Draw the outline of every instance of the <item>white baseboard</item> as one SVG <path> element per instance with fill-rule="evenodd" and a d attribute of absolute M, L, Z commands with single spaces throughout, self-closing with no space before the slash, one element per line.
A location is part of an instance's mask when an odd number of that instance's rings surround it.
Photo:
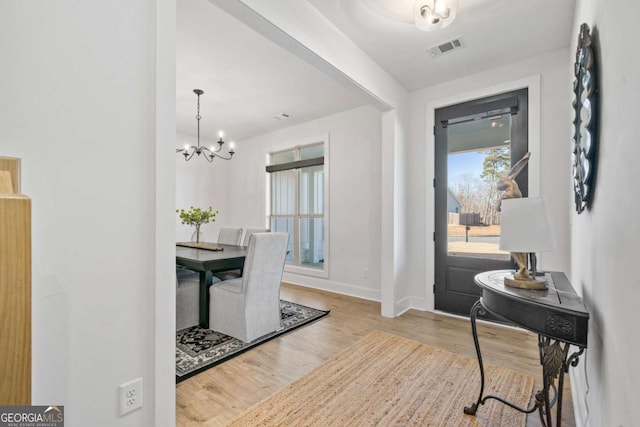
<path fill-rule="evenodd" d="M 401 315 L 411 309 L 422 311 L 429 311 L 427 302 L 425 298 L 417 297 L 413 296 L 409 296 L 404 298 L 396 303 L 395 308 L 396 317 Z"/>
<path fill-rule="evenodd" d="M 333 281 L 316 277 L 312 277 L 288 272 L 283 273 L 283 282 L 291 284 L 340 294 L 364 299 L 379 302 L 381 301 L 381 294 L 380 290 L 371 289 Z M 426 299 L 420 297 L 410 296 L 404 298 L 396 303 L 394 312 L 396 318 L 411 309 L 423 311 L 430 311 L 428 308 L 428 303 Z"/>
<path fill-rule="evenodd" d="M 411 297 L 406 297 L 396 303 L 394 308 L 394 312 L 395 316 L 393 317 L 397 317 L 400 316 L 410 309 L 412 308 L 411 305 Z"/>
<path fill-rule="evenodd" d="M 332 281 L 316 277 L 306 276 L 285 272 L 283 275 L 283 282 L 305 287 L 307 287 L 345 295 L 380 302 L 381 300 L 381 294 L 380 290 L 371 289 Z"/>
<path fill-rule="evenodd" d="M 571 393 L 574 411 L 575 423 L 576 427 L 587 427 L 588 418 L 587 417 L 588 411 L 586 406 L 585 397 L 588 391 L 586 385 L 584 367 L 580 369 L 581 364 L 585 364 L 583 360 L 582 363 L 569 371 L 570 375 L 570 379 Z"/>

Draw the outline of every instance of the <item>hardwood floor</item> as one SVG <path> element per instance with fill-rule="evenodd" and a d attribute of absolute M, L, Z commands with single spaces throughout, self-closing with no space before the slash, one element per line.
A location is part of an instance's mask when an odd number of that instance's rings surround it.
<path fill-rule="evenodd" d="M 263 344 L 224 363 L 182 382 L 176 386 L 177 426 L 222 426 L 254 404 L 259 402 L 308 372 L 373 330 L 381 330 L 476 359 L 469 319 L 412 310 L 395 319 L 390 319 L 380 316 L 380 303 L 327 292 L 284 284 L 281 293 L 283 299 L 325 310 L 331 310 L 330 315 L 313 323 Z M 541 387 L 541 368 L 539 364 L 536 335 L 522 330 L 479 322 L 478 327 L 484 362 L 521 371 L 530 375 L 535 379 L 534 392 Z M 565 377 L 562 424 L 569 427 L 575 425 L 568 376 Z M 528 416 L 527 427 L 540 426 L 539 416 L 535 413 Z"/>

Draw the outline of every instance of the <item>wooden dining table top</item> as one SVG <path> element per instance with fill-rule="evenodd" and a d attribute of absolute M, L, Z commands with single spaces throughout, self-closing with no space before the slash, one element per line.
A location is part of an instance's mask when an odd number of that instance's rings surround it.
<path fill-rule="evenodd" d="M 176 263 L 192 270 L 197 271 L 221 271 L 243 267 L 247 247 L 241 246 L 212 243 L 207 243 L 223 250 L 213 250 L 189 247 L 176 245 Z"/>

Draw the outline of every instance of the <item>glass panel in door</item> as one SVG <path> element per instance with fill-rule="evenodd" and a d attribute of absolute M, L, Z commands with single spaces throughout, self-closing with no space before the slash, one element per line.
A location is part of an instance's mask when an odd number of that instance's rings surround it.
<path fill-rule="evenodd" d="M 500 213 L 497 209 L 500 193 L 497 188 L 498 180 L 506 176 L 511 166 L 511 116 L 508 108 L 454 119 L 449 121 L 447 129 L 448 152 L 447 157 L 447 255 L 509 260 L 509 253 L 499 250 L 500 222 Z"/>

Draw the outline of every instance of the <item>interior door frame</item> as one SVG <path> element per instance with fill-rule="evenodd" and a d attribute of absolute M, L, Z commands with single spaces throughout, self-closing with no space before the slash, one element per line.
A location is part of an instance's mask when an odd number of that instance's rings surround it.
<path fill-rule="evenodd" d="M 516 80 L 510 81 L 495 85 L 459 93 L 448 97 L 434 100 L 426 103 L 426 126 L 425 130 L 426 138 L 426 161 L 427 169 L 425 179 L 425 240 L 426 252 L 425 267 L 426 271 L 425 296 L 425 310 L 434 311 L 435 301 L 433 289 L 435 282 L 435 243 L 433 239 L 433 234 L 435 230 L 435 192 L 432 183 L 435 178 L 435 137 L 433 130 L 435 123 L 435 110 L 441 108 L 476 99 L 488 97 L 502 93 L 525 88 L 528 88 L 528 141 L 531 158 L 528 163 L 528 184 L 530 197 L 538 197 L 540 193 L 540 107 L 541 98 L 540 89 L 540 75 L 536 74 Z"/>

